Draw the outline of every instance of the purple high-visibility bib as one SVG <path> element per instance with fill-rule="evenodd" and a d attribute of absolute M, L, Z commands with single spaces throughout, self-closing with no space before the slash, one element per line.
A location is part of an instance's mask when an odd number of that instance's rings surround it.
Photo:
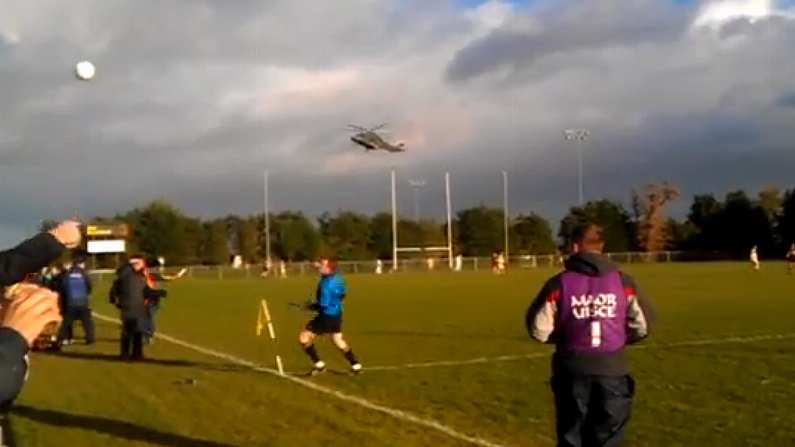
<path fill-rule="evenodd" d="M 558 351 L 579 354 L 604 354 L 618 351 L 624 347 L 626 340 L 626 317 L 628 304 L 620 273 L 612 272 L 600 277 L 594 277 L 574 272 L 564 272 L 561 278 L 561 293 L 558 303 L 558 312 L 559 318 L 557 331 L 559 335 L 557 345 Z"/>

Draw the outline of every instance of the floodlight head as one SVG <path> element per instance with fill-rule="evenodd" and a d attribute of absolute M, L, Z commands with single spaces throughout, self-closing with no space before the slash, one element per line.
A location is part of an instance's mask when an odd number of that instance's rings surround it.
<path fill-rule="evenodd" d="M 586 129 L 565 129 L 563 133 L 564 140 L 569 141 L 585 141 L 590 135 L 590 130 Z"/>
<path fill-rule="evenodd" d="M 418 188 L 426 186 L 426 181 L 424 180 L 409 180 L 408 182 L 410 186 L 415 187 L 413 188 Z"/>

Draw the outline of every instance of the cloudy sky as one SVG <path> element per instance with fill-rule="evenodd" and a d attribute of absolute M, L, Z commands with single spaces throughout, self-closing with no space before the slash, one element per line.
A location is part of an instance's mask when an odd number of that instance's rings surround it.
<path fill-rule="evenodd" d="M 572 0 L 484 1 L 470 0 L 210 1 L 100 0 L 92 1 L 0 0 L 0 208 L 0 243 L 5 246 L 33 230 L 41 218 L 110 214 L 162 197 L 191 213 L 204 216 L 255 212 L 262 207 L 262 169 L 271 170 L 273 207 L 301 209 L 313 215 L 323 210 L 350 209 L 371 212 L 387 208 L 389 168 L 399 170 L 401 209 L 413 212 L 409 179 L 427 179 L 420 203 L 425 216 L 443 213 L 442 178 L 445 169 L 453 174 L 454 206 L 501 203 L 501 169 L 510 172 L 512 208 L 517 212 L 535 210 L 556 221 L 577 198 L 576 147 L 564 143 L 560 132 L 567 127 L 591 128 L 592 138 L 584 144 L 586 196 L 628 200 L 630 190 L 654 179 L 677 183 L 687 195 L 743 188 L 755 191 L 768 184 L 795 187 L 795 2 L 768 0 Z M 407 154 L 365 153 L 350 145 L 345 125 L 391 123 L 389 138 L 407 143 Z M 76 82 L 72 73 L 74 63 L 85 58 L 95 63 L 98 76 L 91 82 Z"/>

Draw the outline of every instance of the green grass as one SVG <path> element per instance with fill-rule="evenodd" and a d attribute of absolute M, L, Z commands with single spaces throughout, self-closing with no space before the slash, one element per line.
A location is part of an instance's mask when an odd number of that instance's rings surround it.
<path fill-rule="evenodd" d="M 20 445 L 140 446 L 282 446 L 329 445 L 461 446 L 468 444 L 438 432 L 327 396 L 269 374 L 259 373 L 161 341 L 148 349 L 149 363 L 131 364 L 114 361 L 119 329 L 110 323 L 98 323 L 100 341 L 95 347 L 69 346 L 66 356 L 34 354 L 30 379 L 11 418 Z M 715 263 L 628 266 L 659 311 L 659 324 L 644 348 L 631 350 L 632 368 L 639 386 L 627 446 L 746 446 L 793 445 L 795 429 L 790 419 L 795 410 L 795 339 L 671 347 L 665 345 L 683 341 L 795 332 L 795 277 L 785 276 L 783 265 L 768 264 L 761 273 L 750 272 L 744 264 Z M 352 275 L 348 277 L 349 290 L 344 331 L 366 367 L 549 352 L 549 347 L 528 340 L 522 323 L 526 307 L 551 270 L 516 271 L 502 278 L 486 274 L 412 274 L 388 276 Z M 310 381 L 445 424 L 456 430 L 506 446 L 553 446 L 553 426 L 548 357 L 470 365 L 371 371 L 356 377 L 330 373 Z M 307 315 L 286 306 L 288 300 L 303 300 L 313 291 L 313 277 L 280 280 L 188 280 L 171 284 L 170 295 L 159 317 L 159 329 L 169 335 L 271 367 L 277 349 L 290 371 L 304 371 L 310 366 L 294 340 Z M 258 301 L 263 297 L 269 301 L 280 340 L 278 345 L 253 337 Z M 326 340 L 318 348 L 333 370 L 346 371 L 345 362 Z M 114 316 L 105 299 L 105 282 L 95 296 L 95 310 Z"/>

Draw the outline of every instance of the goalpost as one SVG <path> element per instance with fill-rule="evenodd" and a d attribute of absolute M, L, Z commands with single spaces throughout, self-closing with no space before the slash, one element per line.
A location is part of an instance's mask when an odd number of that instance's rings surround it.
<path fill-rule="evenodd" d="M 446 209 L 447 223 L 446 221 L 447 232 L 446 236 L 447 240 L 447 246 L 415 247 L 402 247 L 399 245 L 398 230 L 397 196 L 396 189 L 396 171 L 393 167 L 391 171 L 391 194 L 392 216 L 392 239 L 393 245 L 392 268 L 393 272 L 398 270 L 399 253 L 447 252 L 448 258 L 449 269 L 453 270 L 454 257 L 453 253 L 452 214 L 450 182 L 450 172 L 445 172 L 445 189 Z"/>

